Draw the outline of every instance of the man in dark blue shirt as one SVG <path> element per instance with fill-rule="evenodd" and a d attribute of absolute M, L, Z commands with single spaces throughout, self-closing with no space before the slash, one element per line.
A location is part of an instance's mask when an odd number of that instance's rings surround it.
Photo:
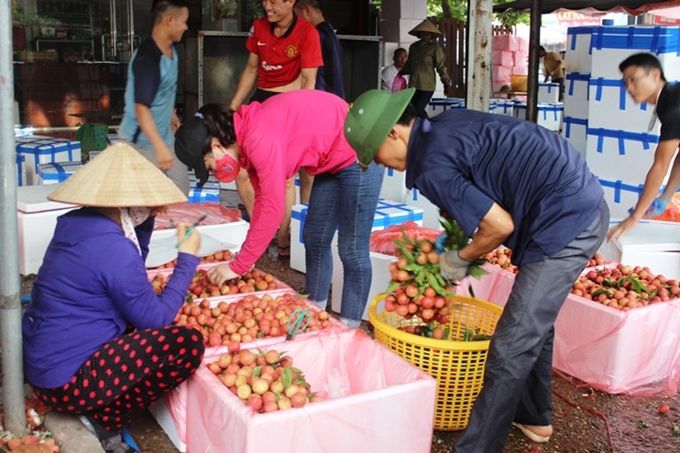
<path fill-rule="evenodd" d="M 331 24 L 327 22 L 321 8 L 319 0 L 297 0 L 295 6 L 295 12 L 300 16 L 314 25 L 319 33 L 323 62 L 323 66 L 318 69 L 315 88 L 321 90 L 333 93 L 344 99 L 344 89 L 342 65 L 342 49 L 334 29 Z"/>
<path fill-rule="evenodd" d="M 503 244 L 513 249 L 512 260 L 520 270 L 492 341 L 487 361 L 484 388 L 476 400 L 466 432 L 456 444 L 456 452 L 500 452 L 513 421 L 532 441 L 546 442 L 552 434 L 551 370 L 554 321 L 574 282 L 604 238 L 608 226 L 609 214 L 599 183 L 576 151 L 560 136 L 535 124 L 505 116 L 466 110 L 450 110 L 431 120 L 417 118 L 415 109 L 409 103 L 414 89 L 393 93 L 374 89 L 361 95 L 352 105 L 345 123 L 345 136 L 357 152 L 359 163 L 366 165 L 373 161 L 401 171 L 406 170 L 406 185 L 419 191 L 442 210 L 447 211 L 472 239 L 461 251 L 447 251 L 439 258 L 443 276 L 455 282 L 467 276 L 469 263 Z"/>

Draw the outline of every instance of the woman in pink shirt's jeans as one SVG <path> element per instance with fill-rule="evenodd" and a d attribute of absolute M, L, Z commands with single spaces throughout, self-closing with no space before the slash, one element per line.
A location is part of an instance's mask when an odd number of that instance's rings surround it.
<path fill-rule="evenodd" d="M 222 182 L 232 181 L 242 167 L 247 170 L 255 190 L 255 201 L 249 230 L 240 252 L 231 264 L 215 267 L 210 275 L 214 283 L 219 285 L 248 271 L 265 251 L 276 232 L 284 212 L 286 180 L 292 177 L 302 168 L 315 177 L 303 232 L 307 267 L 306 291 L 312 301 L 322 308 L 326 306 L 332 273 L 331 241 L 337 230 L 339 255 L 343 263 L 344 281 L 341 316 L 346 324 L 353 327 L 359 324 L 366 305 L 372 276 L 369 255 L 369 242 L 384 169 L 373 163 L 364 171 L 357 161 L 356 154 L 344 137 L 343 129 L 348 106 L 344 100 L 330 93 L 316 90 L 299 90 L 280 94 L 261 103 L 255 102 L 240 107 L 234 112 L 222 105 L 210 104 L 203 106 L 196 115 L 181 126 L 176 135 L 175 150 L 178 158 L 195 171 L 199 183 L 205 182 L 210 171 Z"/>

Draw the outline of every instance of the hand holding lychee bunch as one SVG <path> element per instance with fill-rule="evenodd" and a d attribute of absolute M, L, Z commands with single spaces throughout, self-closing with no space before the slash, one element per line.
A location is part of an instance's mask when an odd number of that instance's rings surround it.
<path fill-rule="evenodd" d="M 238 353 L 223 355 L 215 362 L 207 366 L 231 392 L 257 413 L 265 413 L 302 407 L 311 402 L 316 402 L 320 400 L 319 396 L 311 392 L 309 383 L 305 379 L 302 371 L 294 367 L 292 358 L 275 350 L 261 351 L 257 354 L 249 350 L 243 350 Z"/>

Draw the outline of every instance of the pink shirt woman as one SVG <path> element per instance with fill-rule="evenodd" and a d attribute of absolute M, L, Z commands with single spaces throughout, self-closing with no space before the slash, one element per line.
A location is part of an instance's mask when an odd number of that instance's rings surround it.
<path fill-rule="evenodd" d="M 325 306 L 330 282 L 331 268 L 330 242 L 337 228 L 340 242 L 346 236 L 346 247 L 340 246 L 346 276 L 362 272 L 368 275 L 368 284 L 361 279 L 356 283 L 362 287 L 347 292 L 352 301 L 343 302 L 343 316 L 353 320 L 360 320 L 370 285 L 370 266 L 368 243 L 382 178 L 382 169 L 373 164 L 366 172 L 361 170 L 354 151 L 344 137 L 343 128 L 349 106 L 344 100 L 332 94 L 316 90 L 298 90 L 274 96 L 262 103 L 253 102 L 233 112 L 221 105 L 209 104 L 200 109 L 196 117 L 186 122 L 177 132 L 175 148 L 178 158 L 195 171 L 199 181 L 205 181 L 210 171 L 223 182 L 233 180 L 241 167 L 247 170 L 255 190 L 255 200 L 250 228 L 240 252 L 231 264 L 217 267 L 211 273 L 214 282 L 219 285 L 248 271 L 265 251 L 276 232 L 284 212 L 286 181 L 303 168 L 311 175 L 328 175 L 314 183 L 304 231 L 307 263 L 307 290 L 311 299 Z M 358 216 L 346 213 L 346 209 L 352 209 Z M 316 221 L 323 225 L 317 233 Z M 348 202 L 353 204 L 347 208 L 340 206 Z M 319 262 L 318 267 L 309 261 Z"/>

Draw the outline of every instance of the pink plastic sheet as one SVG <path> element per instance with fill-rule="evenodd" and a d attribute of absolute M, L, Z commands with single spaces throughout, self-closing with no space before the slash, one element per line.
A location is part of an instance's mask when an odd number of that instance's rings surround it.
<path fill-rule="evenodd" d="M 257 415 L 230 393 L 206 367 L 201 367 L 189 382 L 190 396 L 187 417 L 187 453 L 204 453 L 220 451 L 235 453 L 259 453 L 273 451 L 280 453 L 323 452 L 402 452 L 417 453 L 430 451 L 436 386 L 434 379 L 372 340 L 363 332 L 354 329 L 341 332 L 327 332 L 317 337 L 280 344 L 278 349 L 285 350 L 293 358 L 295 366 L 303 370 L 312 388 L 335 398 L 308 405 L 303 408 Z"/>
<path fill-rule="evenodd" d="M 200 225 L 214 225 L 235 222 L 241 219 L 240 210 L 233 208 L 227 208 L 217 203 L 201 202 L 203 203 L 182 203 L 169 206 L 167 212 L 157 215 L 155 222 L 154 229 L 159 230 L 175 228 L 174 224 L 185 223 L 191 224 L 197 221 L 202 215 L 208 216 L 200 222 Z"/>
<path fill-rule="evenodd" d="M 556 320 L 553 363 L 554 367 L 608 393 L 623 393 L 645 396 L 664 394 L 671 395 L 677 392 L 680 382 L 680 299 L 625 311 L 617 310 L 570 294 Z"/>
<path fill-rule="evenodd" d="M 182 442 L 187 442 L 187 402 L 190 395 L 188 382 L 186 381 L 165 395 L 164 403 L 174 422 L 175 428 L 179 437 Z M 222 302 L 233 303 L 243 299 L 246 295 L 253 294 L 261 297 L 267 294 L 275 297 L 285 293 L 292 293 L 293 289 L 265 291 L 257 293 L 242 294 L 209 299 L 212 308 Z M 241 349 L 247 349 L 274 348 L 285 341 L 285 336 L 263 338 L 250 342 L 241 344 Z M 332 326 L 322 331 L 303 333 L 295 336 L 295 341 L 311 338 L 327 332 L 348 330 L 345 326 L 334 318 L 330 318 Z M 206 364 L 216 360 L 221 355 L 229 353 L 227 345 L 220 347 L 207 347 L 202 363 Z M 317 306 L 308 304 L 310 310 L 320 311 Z"/>
<path fill-rule="evenodd" d="M 382 230 L 374 231 L 371 235 L 370 243 L 371 251 L 392 256 L 396 256 L 396 245 L 394 241 L 401 239 L 405 233 L 409 238 L 418 240 L 423 239 L 434 241 L 441 235 L 441 231 L 420 226 L 414 222 L 409 221 L 402 224 L 394 225 Z"/>

